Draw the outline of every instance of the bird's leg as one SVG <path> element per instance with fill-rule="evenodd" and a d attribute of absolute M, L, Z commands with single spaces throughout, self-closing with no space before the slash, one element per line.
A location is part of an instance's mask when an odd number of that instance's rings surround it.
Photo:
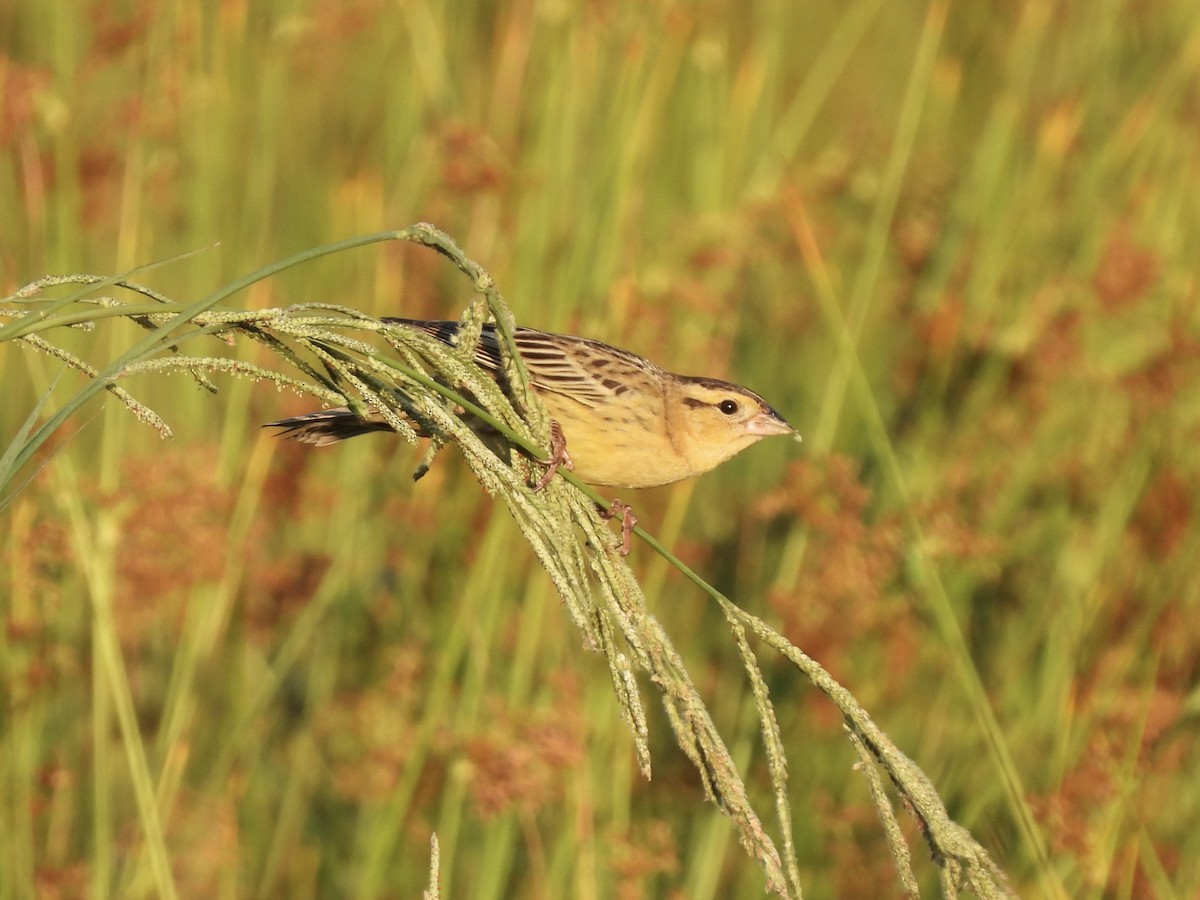
<path fill-rule="evenodd" d="M 615 499 L 608 510 L 600 509 L 600 515 L 607 520 L 620 516 L 622 521 L 621 531 L 622 541 L 620 552 L 622 556 L 627 556 L 631 550 L 631 537 L 633 529 L 637 524 L 638 520 L 630 505 L 624 503 L 618 499 Z"/>
<path fill-rule="evenodd" d="M 560 467 L 570 471 L 575 468 L 567 449 L 566 440 L 561 427 L 557 421 L 551 419 L 550 426 L 550 435 L 551 441 L 550 454 L 545 463 L 547 467 L 546 471 L 533 488 L 535 492 L 542 490 L 550 481 Z"/>

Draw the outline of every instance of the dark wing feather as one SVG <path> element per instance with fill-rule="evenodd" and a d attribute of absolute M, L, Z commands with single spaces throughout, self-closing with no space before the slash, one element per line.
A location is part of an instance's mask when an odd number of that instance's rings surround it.
<path fill-rule="evenodd" d="M 459 322 L 451 321 L 414 320 L 401 318 L 385 318 L 381 320 L 391 324 L 398 324 L 420 330 L 451 346 L 456 345 L 461 326 Z M 486 323 L 475 353 L 475 362 L 493 375 L 499 375 L 502 371 L 502 357 L 494 326 Z"/>
<path fill-rule="evenodd" d="M 538 391 L 558 394 L 588 406 L 597 406 L 628 390 L 635 376 L 653 375 L 657 382 L 658 368 L 641 357 L 596 341 L 554 334 L 518 327 L 514 333 L 514 340 L 534 386 Z M 502 356 L 494 325 L 485 324 L 475 354 L 475 362 L 499 379 L 503 376 Z M 459 322 L 386 318 L 386 322 L 417 328 L 448 344 L 455 344 L 460 328 Z"/>

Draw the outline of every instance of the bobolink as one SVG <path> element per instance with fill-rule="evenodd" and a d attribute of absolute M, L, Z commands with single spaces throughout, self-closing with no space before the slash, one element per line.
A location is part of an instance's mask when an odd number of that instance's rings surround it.
<path fill-rule="evenodd" d="M 675 375 L 635 354 L 593 340 L 518 327 L 514 332 L 515 344 L 529 375 L 531 384 L 556 426 L 555 462 L 567 465 L 562 438 L 575 474 L 585 482 L 599 486 L 642 488 L 667 484 L 703 474 L 768 435 L 795 435 L 794 429 L 758 395 L 738 385 L 710 378 Z M 362 418 L 344 407 L 306 414 L 269 423 L 282 429 L 288 438 L 320 446 L 373 431 L 392 430 L 381 418 Z M 503 360 L 493 324 L 485 325 L 475 353 L 475 361 L 503 382 Z M 420 329 L 451 345 L 456 341 L 460 323 L 386 318 L 387 323 Z"/>

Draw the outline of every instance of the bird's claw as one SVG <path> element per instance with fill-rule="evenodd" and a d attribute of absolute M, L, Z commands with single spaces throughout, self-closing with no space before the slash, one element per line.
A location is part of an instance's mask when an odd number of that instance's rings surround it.
<path fill-rule="evenodd" d="M 575 468 L 567 449 L 566 440 L 560 424 L 553 419 L 550 424 L 550 435 L 551 443 L 549 456 L 545 463 L 546 471 L 533 487 L 534 492 L 543 490 L 560 468 L 571 471 Z M 603 518 L 610 519 L 620 516 L 622 541 L 619 551 L 623 557 L 630 553 L 632 532 L 638 521 L 629 505 L 616 498 L 607 510 L 602 509 L 600 513 Z"/>
<path fill-rule="evenodd" d="M 545 463 L 548 468 L 533 488 L 534 492 L 540 491 L 546 487 L 560 467 L 573 472 L 574 464 L 567 450 L 566 440 L 561 427 L 557 421 L 552 420 L 550 424 L 550 435 L 551 441 L 550 454 Z"/>
<path fill-rule="evenodd" d="M 609 509 L 600 511 L 600 515 L 607 520 L 621 516 L 621 530 L 622 542 L 619 553 L 623 556 L 627 556 L 631 550 L 631 539 L 632 531 L 639 521 L 633 512 L 632 507 L 618 499 L 615 499 Z"/>

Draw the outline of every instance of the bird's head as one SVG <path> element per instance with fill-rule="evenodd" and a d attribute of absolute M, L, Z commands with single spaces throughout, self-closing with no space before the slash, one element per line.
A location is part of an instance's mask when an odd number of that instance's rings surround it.
<path fill-rule="evenodd" d="M 731 383 L 709 378 L 681 377 L 675 382 L 672 400 L 668 404 L 668 418 L 673 437 L 681 446 L 696 474 L 707 472 L 764 437 L 775 435 L 796 435 L 795 429 L 759 396 L 750 390 Z"/>

